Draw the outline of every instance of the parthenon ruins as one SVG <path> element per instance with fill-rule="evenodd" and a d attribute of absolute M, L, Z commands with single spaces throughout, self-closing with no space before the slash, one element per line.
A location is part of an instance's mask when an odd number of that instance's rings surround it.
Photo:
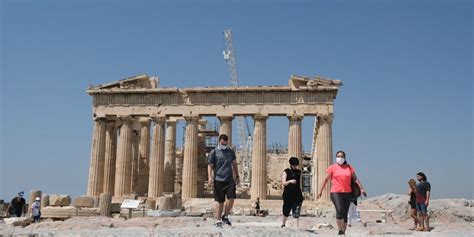
<path fill-rule="evenodd" d="M 165 192 L 173 192 L 180 193 L 182 200 L 201 197 L 206 184 L 206 169 L 200 169 L 200 163 L 206 165 L 207 150 L 200 144 L 201 131 L 205 123 L 201 117 L 216 116 L 220 121 L 218 133 L 232 135 L 232 121 L 235 116 L 248 116 L 254 119 L 252 156 L 251 157 L 249 195 L 251 200 L 268 198 L 267 130 L 266 121 L 271 116 L 286 116 L 289 121 L 288 149 L 285 157 L 294 156 L 302 159 L 303 155 L 301 129 L 303 116 L 316 116 L 317 120 L 314 131 L 315 142 L 315 151 L 310 156 L 312 178 L 310 192 L 313 199 L 325 176 L 325 172 L 333 159 L 332 136 L 333 106 L 338 90 L 342 83 L 338 80 L 334 80 L 318 77 L 312 78 L 292 75 L 287 86 L 206 87 L 182 88 L 160 88 L 158 78 L 142 75 L 110 83 L 89 87 L 87 93 L 93 97 L 93 116 L 94 124 L 87 196 L 98 196 L 102 193 L 109 193 L 116 197 L 121 197 L 135 193 L 143 197 L 158 198 Z M 183 150 L 176 150 L 176 121 L 185 121 L 185 130 Z M 325 189 L 321 201 L 329 201 L 329 189 Z M 175 187 L 178 179 L 180 183 L 180 189 Z M 179 156 L 183 157 L 181 161 L 177 161 Z"/>

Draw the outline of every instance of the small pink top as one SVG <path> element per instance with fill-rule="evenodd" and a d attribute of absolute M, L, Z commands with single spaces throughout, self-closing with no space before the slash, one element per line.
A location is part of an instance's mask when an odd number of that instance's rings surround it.
<path fill-rule="evenodd" d="M 345 165 L 333 164 L 326 171 L 327 173 L 331 175 L 331 181 L 332 185 L 330 193 L 341 193 L 339 192 L 345 193 L 352 192 L 351 185 L 351 183 L 352 173 L 356 173 L 353 167 L 349 167 L 349 165 Z"/>

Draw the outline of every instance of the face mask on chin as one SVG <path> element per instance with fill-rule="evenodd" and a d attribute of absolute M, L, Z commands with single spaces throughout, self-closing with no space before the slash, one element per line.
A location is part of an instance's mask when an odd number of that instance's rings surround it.
<path fill-rule="evenodd" d="M 345 160 L 345 158 L 337 157 L 336 160 L 336 162 L 340 165 L 344 164 Z"/>

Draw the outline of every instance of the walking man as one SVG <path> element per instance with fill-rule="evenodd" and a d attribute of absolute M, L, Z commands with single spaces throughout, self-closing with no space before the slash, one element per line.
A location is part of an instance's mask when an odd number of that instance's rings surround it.
<path fill-rule="evenodd" d="M 420 172 L 418 173 L 417 174 L 417 178 L 419 182 L 419 183 L 416 187 L 416 205 L 419 216 L 420 227 L 416 230 L 421 231 L 430 231 L 429 222 L 428 210 L 427 209 L 429 205 L 431 190 L 431 186 L 429 182 L 428 183 L 427 178 L 425 174 L 421 172 Z"/>
<path fill-rule="evenodd" d="M 232 225 L 228 217 L 233 206 L 234 201 L 236 197 L 236 186 L 240 182 L 239 178 L 235 152 L 227 146 L 228 144 L 228 136 L 222 133 L 219 137 L 218 146 L 211 151 L 208 158 L 208 184 L 209 186 L 213 185 L 214 189 L 214 198 L 217 203 L 216 205 L 215 216 L 216 220 L 215 227 L 221 228 L 223 223 L 230 225 Z M 225 204 L 226 198 L 227 196 L 227 201 Z M 224 214 L 222 214 L 224 208 Z M 234 177 L 234 172 L 235 174 L 235 180 Z"/>

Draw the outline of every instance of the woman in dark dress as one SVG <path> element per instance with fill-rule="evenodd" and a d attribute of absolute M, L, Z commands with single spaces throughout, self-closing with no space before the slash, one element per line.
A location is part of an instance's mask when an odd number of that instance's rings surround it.
<path fill-rule="evenodd" d="M 414 220 L 414 227 L 410 228 L 410 230 L 416 230 L 419 223 L 418 216 L 417 218 L 416 199 L 416 182 L 414 179 L 410 179 L 408 183 L 410 188 L 409 191 L 408 195 L 410 196 L 409 204 L 410 206 L 410 215 Z"/>
<path fill-rule="evenodd" d="M 303 200 L 303 197 L 300 182 L 301 172 L 298 168 L 299 162 L 298 158 L 292 156 L 289 160 L 290 168 L 286 168 L 282 174 L 283 196 L 283 217 L 281 226 L 283 229 L 286 225 L 286 221 L 291 211 L 293 216 L 296 220 L 296 226 L 298 229 L 299 223 L 299 217 Z"/>

